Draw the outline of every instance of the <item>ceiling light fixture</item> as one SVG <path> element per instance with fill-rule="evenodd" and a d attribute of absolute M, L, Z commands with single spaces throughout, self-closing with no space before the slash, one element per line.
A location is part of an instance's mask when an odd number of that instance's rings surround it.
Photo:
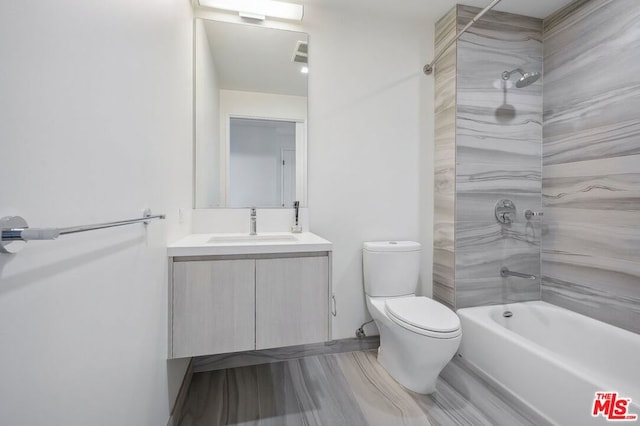
<path fill-rule="evenodd" d="M 230 11 L 238 12 L 241 17 L 247 17 L 251 19 L 258 19 L 262 20 L 267 16 L 275 18 L 291 20 L 301 21 L 303 17 L 304 9 L 302 5 L 280 1 L 272 0 L 199 0 L 200 7 L 201 6 Z"/>

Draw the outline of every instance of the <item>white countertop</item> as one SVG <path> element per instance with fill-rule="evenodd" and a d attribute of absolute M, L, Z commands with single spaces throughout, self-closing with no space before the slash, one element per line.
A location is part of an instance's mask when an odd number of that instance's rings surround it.
<path fill-rule="evenodd" d="M 257 237 L 252 237 L 247 234 L 233 233 L 199 234 L 192 234 L 168 245 L 167 251 L 168 257 L 191 256 L 224 255 L 290 253 L 326 251 L 332 251 L 332 243 L 310 232 L 295 234 L 288 232 L 271 232 L 267 233 L 258 233 Z"/>

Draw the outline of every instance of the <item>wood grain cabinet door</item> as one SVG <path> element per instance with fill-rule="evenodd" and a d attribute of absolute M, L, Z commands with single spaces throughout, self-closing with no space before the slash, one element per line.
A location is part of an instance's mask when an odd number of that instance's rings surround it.
<path fill-rule="evenodd" d="M 174 358 L 250 350 L 254 349 L 255 337 L 255 260 L 251 259 L 236 260 L 188 261 L 174 263 L 173 274 L 173 304 L 172 341 Z"/>
<path fill-rule="evenodd" d="M 256 349 L 262 349 L 322 342 L 329 340 L 329 291 L 328 256 L 306 257 L 263 259 L 256 260 Z"/>

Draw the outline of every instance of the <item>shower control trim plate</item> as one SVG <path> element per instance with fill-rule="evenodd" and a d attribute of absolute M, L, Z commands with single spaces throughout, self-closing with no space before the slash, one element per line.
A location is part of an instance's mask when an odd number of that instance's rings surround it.
<path fill-rule="evenodd" d="M 495 215 L 496 219 L 499 223 L 506 224 L 511 224 L 516 216 L 516 209 L 515 205 L 512 200 L 504 199 L 497 202 L 495 206 Z"/>

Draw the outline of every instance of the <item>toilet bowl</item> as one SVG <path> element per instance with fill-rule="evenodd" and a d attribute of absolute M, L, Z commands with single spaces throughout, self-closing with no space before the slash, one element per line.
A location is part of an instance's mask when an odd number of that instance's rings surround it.
<path fill-rule="evenodd" d="M 457 316 L 445 306 L 425 297 L 410 296 L 397 298 L 379 297 L 367 297 L 367 306 L 372 317 L 375 321 L 380 333 L 380 346 L 378 352 L 378 361 L 393 378 L 405 387 L 415 392 L 423 394 L 433 393 L 438 375 L 451 359 L 459 347 L 461 339 L 461 332 L 460 323 Z M 430 330 L 439 327 L 415 321 L 411 323 L 402 320 L 388 310 L 388 302 L 406 301 L 411 299 L 417 303 L 413 307 L 419 306 L 423 309 L 422 313 L 429 313 L 434 307 L 446 310 L 454 316 L 444 315 L 451 320 L 446 327 L 448 331 Z"/>
<path fill-rule="evenodd" d="M 420 243 L 401 241 L 365 243 L 363 251 L 364 276 L 367 307 L 380 332 L 380 346 L 378 352 L 378 361 L 393 378 L 402 385 L 412 391 L 423 394 L 434 393 L 437 377 L 458 349 L 462 333 L 459 319 L 455 313 L 445 306 L 429 298 L 414 295 L 419 273 Z"/>

